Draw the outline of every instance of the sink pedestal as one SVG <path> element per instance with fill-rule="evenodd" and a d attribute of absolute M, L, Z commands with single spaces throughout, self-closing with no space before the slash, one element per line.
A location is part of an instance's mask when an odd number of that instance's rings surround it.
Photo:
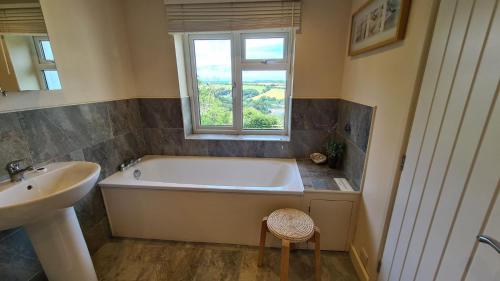
<path fill-rule="evenodd" d="M 50 215 L 44 217 L 33 223 L 24 226 L 47 276 L 50 281 L 98 281 L 96 273 L 87 247 L 73 207 L 55 211 Z"/>

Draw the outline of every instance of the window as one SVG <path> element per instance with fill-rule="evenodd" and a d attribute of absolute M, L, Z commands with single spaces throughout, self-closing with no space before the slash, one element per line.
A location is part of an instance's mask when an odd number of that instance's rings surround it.
<path fill-rule="evenodd" d="M 186 58 L 186 65 L 189 71 L 190 93 L 192 104 L 193 133 L 213 133 L 257 135 L 261 134 L 274 135 L 288 135 L 288 131 L 291 88 L 291 77 L 292 47 L 291 40 L 293 33 L 289 29 L 277 31 L 261 32 L 190 33 L 184 34 L 185 51 L 190 55 Z"/>
<path fill-rule="evenodd" d="M 55 61 L 50 42 L 48 37 L 42 36 L 33 36 L 37 56 L 38 58 L 38 65 L 37 63 L 39 78 L 40 82 L 44 89 L 51 90 L 59 90 L 62 88 L 61 85 L 56 67 Z"/>

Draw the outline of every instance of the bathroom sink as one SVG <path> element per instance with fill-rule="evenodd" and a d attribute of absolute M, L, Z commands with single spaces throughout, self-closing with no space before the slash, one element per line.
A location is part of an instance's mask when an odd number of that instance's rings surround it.
<path fill-rule="evenodd" d="M 55 210 L 61 209 L 73 206 L 76 202 L 89 192 L 94 185 L 99 176 L 100 168 L 98 164 L 87 162 L 64 162 L 60 163 L 49 164 L 45 167 L 45 171 L 38 171 L 27 174 L 24 181 L 14 183 L 6 182 L 0 184 L 0 230 L 16 227 L 35 221 L 40 217 L 45 215 Z"/>
<path fill-rule="evenodd" d="M 12 183 L 8 181 L 0 182 L 0 230 L 22 226 L 26 230 L 40 261 L 49 280 L 98 280 L 74 210 L 73 205 L 87 194 L 94 186 L 100 174 L 100 165 L 91 162 L 75 161 L 49 164 L 43 168 L 25 174 L 25 179 L 20 182 Z"/>

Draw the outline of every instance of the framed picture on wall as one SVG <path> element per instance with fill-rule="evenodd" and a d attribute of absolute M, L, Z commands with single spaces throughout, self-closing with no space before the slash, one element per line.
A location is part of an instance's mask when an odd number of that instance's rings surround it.
<path fill-rule="evenodd" d="M 352 17 L 349 50 L 349 55 L 353 56 L 382 47 L 387 45 L 404 39 L 410 6 L 410 0 L 370 0 L 356 11 Z"/>

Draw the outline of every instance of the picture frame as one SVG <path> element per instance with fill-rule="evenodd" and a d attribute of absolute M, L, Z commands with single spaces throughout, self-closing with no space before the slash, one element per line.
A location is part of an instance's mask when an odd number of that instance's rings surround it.
<path fill-rule="evenodd" d="M 385 46 L 404 39 L 410 10 L 411 0 L 370 0 L 353 13 L 351 20 L 351 24 L 349 48 L 349 56 L 355 56 Z"/>

